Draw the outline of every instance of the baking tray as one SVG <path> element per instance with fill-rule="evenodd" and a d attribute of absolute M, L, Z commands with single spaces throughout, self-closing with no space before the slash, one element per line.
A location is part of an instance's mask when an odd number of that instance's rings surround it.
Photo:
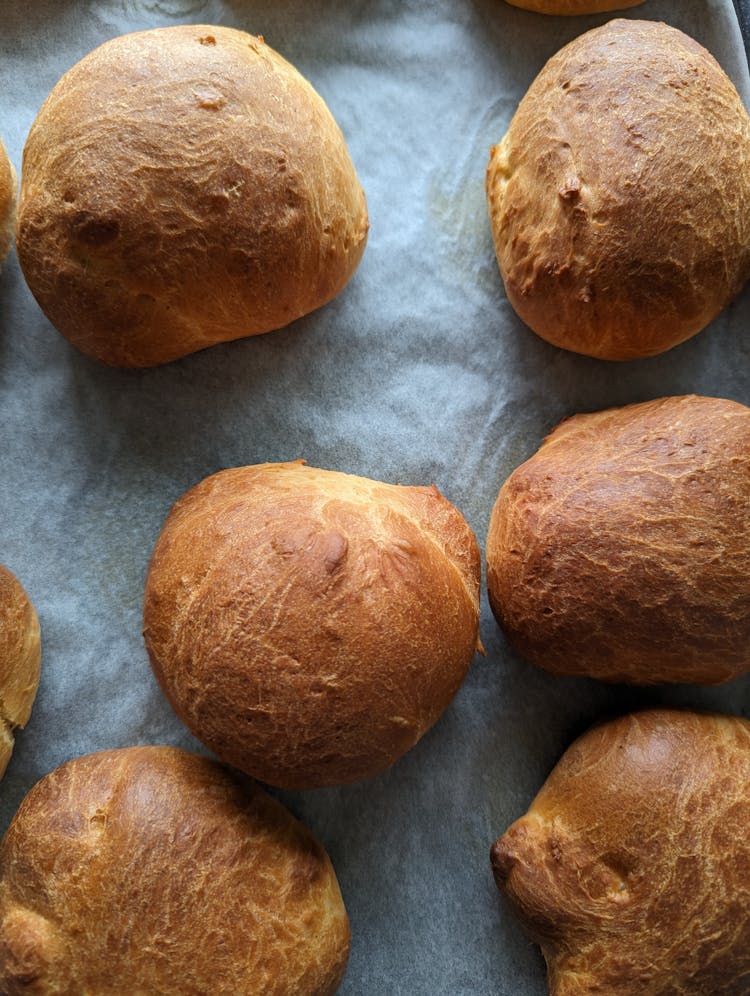
<path fill-rule="evenodd" d="M 511 312 L 498 277 L 484 201 L 483 180 L 489 149 L 501 137 L 520 97 L 544 63 L 563 43 L 609 17 L 543 18 L 492 0 L 210 0 L 100 0 L 4 0 L 0 49 L 0 130 L 18 167 L 27 130 L 44 98 L 65 69 L 100 42 L 125 31 L 176 23 L 223 23 L 261 34 L 315 83 L 342 127 L 368 197 L 372 228 L 363 263 L 347 290 L 329 306 L 284 331 L 214 348 L 159 369 L 131 372 L 109 369 L 76 353 L 47 323 L 27 291 L 13 255 L 0 277 L 1 559 L 19 576 L 37 605 L 43 630 L 43 677 L 34 712 L 0 788 L 0 829 L 4 829 L 30 785 L 61 762 L 84 752 L 139 743 L 168 743 L 200 749 L 173 715 L 152 678 L 141 638 L 141 598 L 150 551 L 171 503 L 201 478 L 223 467 L 304 457 L 312 464 L 401 483 L 434 483 L 464 512 L 483 547 L 491 508 L 502 482 L 564 415 L 666 395 L 695 392 L 750 402 L 750 294 L 744 293 L 706 332 L 659 358 L 614 365 L 562 352 L 536 338 Z M 750 678 L 716 689 L 680 688 L 641 690 L 549 676 L 520 661 L 507 647 L 483 599 L 482 632 L 487 658 L 477 658 L 452 707 L 416 748 L 378 779 L 342 789 L 277 794 L 313 829 L 332 855 L 353 925 L 352 957 L 342 994 L 544 994 L 543 962 L 498 898 L 488 865 L 489 844 L 524 810 L 570 739 L 596 719 L 647 703 L 681 703 L 750 715 Z M 666 20 L 694 35 L 718 57 L 747 102 L 750 86 L 742 41 L 732 0 L 652 0 L 624 15 Z"/>

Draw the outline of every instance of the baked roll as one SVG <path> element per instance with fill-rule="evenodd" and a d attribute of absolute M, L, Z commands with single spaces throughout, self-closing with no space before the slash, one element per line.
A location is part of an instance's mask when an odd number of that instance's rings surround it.
<path fill-rule="evenodd" d="M 0 564 L 0 778 L 4 774 L 10 759 L 14 744 L 13 729 L 25 726 L 29 719 L 38 688 L 41 658 L 40 628 L 35 609 L 21 585 L 11 572 Z"/>
<path fill-rule="evenodd" d="M 596 726 L 572 745 L 550 775 L 528 811 L 492 846 L 491 861 L 498 888 L 510 901 L 527 932 L 541 947 L 546 961 L 550 996 L 678 996 L 746 996 L 750 969 L 750 723 L 742 718 L 655 709 Z"/>
<path fill-rule="evenodd" d="M 213 344 L 280 328 L 329 302 L 349 281 L 364 251 L 368 225 L 366 202 L 340 130 L 313 86 L 261 39 L 230 28 L 181 25 L 117 37 L 96 49 L 65 74 L 47 99 L 31 129 L 24 153 L 17 236 L 19 258 L 27 282 L 47 317 L 78 349 L 108 364 L 135 368 L 163 363 Z"/>
<path fill-rule="evenodd" d="M 511 5 L 536 12 L 551 15 L 583 15 L 622 9 L 638 5 L 645 0 L 507 0 Z"/>
<path fill-rule="evenodd" d="M 253 785 L 242 785 L 212 761 L 169 747 L 135 747 L 76 758 L 44 777 L 25 798 L 0 847 L 0 991 L 7 996 L 97 993 L 158 994 L 162 996 L 328 996 L 336 991 L 346 970 L 350 926 L 328 855 L 311 835 L 283 806 Z"/>
<path fill-rule="evenodd" d="M 554 673 L 644 684 L 663 682 L 720 683 L 750 670 L 750 408 L 729 400 L 688 396 L 669 398 L 573 417 L 558 425 L 533 457 L 516 470 L 503 486 L 492 513 L 486 549 L 488 591 L 493 612 L 509 640 L 524 658 Z"/>
<path fill-rule="evenodd" d="M 614 20 L 575 39 L 548 62 L 523 98 L 503 140 L 492 151 L 487 174 L 488 205 L 498 262 L 509 301 L 523 321 L 547 342 L 579 353 L 610 360 L 627 360 L 661 353 L 700 331 L 728 304 L 750 275 L 750 119 L 732 83 L 711 55 L 688 35 L 661 23 L 632 20 Z"/>
<path fill-rule="evenodd" d="M 7 255 L 11 245 L 15 219 L 16 191 L 16 175 L 2 141 L 0 141 L 0 264 Z"/>
<path fill-rule="evenodd" d="M 223 760 L 268 783 L 291 789 L 347 783 L 376 775 L 411 748 L 444 711 L 461 684 L 478 643 L 480 559 L 474 535 L 460 513 L 432 487 L 401 487 L 288 462 L 244 467 L 216 473 L 189 491 L 172 509 L 156 545 L 147 576 L 143 632 L 155 675 L 175 710 L 193 733 Z"/>

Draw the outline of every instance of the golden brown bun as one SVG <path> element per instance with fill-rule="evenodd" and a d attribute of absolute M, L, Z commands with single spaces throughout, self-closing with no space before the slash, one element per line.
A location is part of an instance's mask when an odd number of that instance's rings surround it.
<path fill-rule="evenodd" d="M 280 328 L 331 300 L 349 281 L 364 251 L 368 225 L 365 199 L 340 131 L 322 99 L 288 62 L 256 37 L 225 27 L 173 26 L 114 38 L 83 59 L 61 79 L 38 114 L 25 147 L 17 235 L 19 259 L 31 290 L 54 325 L 80 350 L 111 365 L 140 367 L 166 362 L 213 344 Z"/>
<path fill-rule="evenodd" d="M 41 655 L 40 630 L 36 612 L 24 590 L 12 573 L 0 564 L 0 778 L 4 774 L 12 752 L 14 743 L 13 732 L 14 727 L 24 727 L 29 719 L 39 683 Z"/>
<path fill-rule="evenodd" d="M 441 714 L 459 688 L 478 642 L 480 560 L 475 538 L 460 513 L 432 487 L 399 487 L 345 474 L 305 467 L 301 462 L 245 467 L 219 472 L 192 489 L 173 507 L 156 546 L 147 577 L 144 612 L 145 640 L 155 674 L 175 710 L 191 731 L 222 759 L 271 784 L 299 788 L 346 783 L 376 775 L 412 747 Z"/>
<path fill-rule="evenodd" d="M 712 56 L 683 32 L 655 22 L 615 20 L 574 40 L 549 61 L 525 95 L 502 142 L 492 150 L 487 176 L 488 204 L 499 266 L 509 300 L 521 318 L 543 339 L 569 350 L 609 360 L 625 360 L 661 353 L 703 329 L 740 289 L 750 273 L 750 120 L 734 87 Z"/>
<path fill-rule="evenodd" d="M 70 761 L 40 781 L 26 797 L 0 846 L 0 991 L 7 996 L 68 996 L 116 994 L 146 996 L 328 996 L 336 991 L 344 974 L 349 952 L 349 924 L 334 872 L 326 853 L 309 832 L 281 805 L 255 786 L 241 786 L 215 763 L 170 747 L 136 747 L 93 754 Z"/>
<path fill-rule="evenodd" d="M 16 177 L 14 169 L 8 157 L 2 141 L 0 141 L 0 264 L 5 258 L 10 248 L 15 220 L 16 192 Z"/>
<path fill-rule="evenodd" d="M 583 15 L 622 9 L 638 5 L 645 0 L 507 0 L 511 5 L 540 13 L 554 15 Z"/>
<path fill-rule="evenodd" d="M 750 970 L 750 723 L 740 718 L 656 709 L 628 716 L 595 728 L 575 742 L 557 765 L 529 809 L 492 848 L 492 864 L 498 888 L 510 899 L 530 936 L 541 945 L 548 967 L 549 992 L 558 996 L 747 996 Z"/>
<path fill-rule="evenodd" d="M 551 672 L 638 683 L 676 682 L 719 683 L 741 675 L 750 668 L 750 409 L 731 401 L 686 395 L 570 418 L 553 431 L 538 452 L 511 475 L 501 490 L 491 517 L 486 551 L 488 588 L 492 609 L 513 646 L 527 659 Z"/>

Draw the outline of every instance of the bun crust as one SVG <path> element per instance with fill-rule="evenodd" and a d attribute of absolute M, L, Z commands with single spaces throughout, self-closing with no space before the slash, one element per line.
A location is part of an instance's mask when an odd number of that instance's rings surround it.
<path fill-rule="evenodd" d="M 507 0 L 511 5 L 543 14 L 564 16 L 590 14 L 628 8 L 641 4 L 645 0 Z"/>
<path fill-rule="evenodd" d="M 297 71 L 259 38 L 229 28 L 183 25 L 126 35 L 107 42 L 80 61 L 56 85 L 34 123 L 25 148 L 17 236 L 19 259 L 31 290 L 49 319 L 78 349 L 111 365 L 137 367 L 163 363 L 213 344 L 280 328 L 330 301 L 349 281 L 364 251 L 368 225 L 365 199 L 340 131 L 322 99 Z"/>
<path fill-rule="evenodd" d="M 547 342 L 579 353 L 610 360 L 627 360 L 661 353 L 700 331 L 724 308 L 750 275 L 750 120 L 732 83 L 708 51 L 682 32 L 657 22 L 614 20 L 573 40 L 549 61 L 523 98 L 502 142 L 492 150 L 487 176 L 488 205 L 499 266 L 509 301 L 523 321 Z"/>
<path fill-rule="evenodd" d="M 0 989 L 6 996 L 125 992 L 166 996 L 327 996 L 337 990 L 347 965 L 350 929 L 334 872 L 325 851 L 285 808 L 255 786 L 242 786 L 215 763 L 169 747 L 137 747 L 86 756 L 65 764 L 40 781 L 25 798 L 0 847 Z"/>
<path fill-rule="evenodd" d="M 480 557 L 474 536 L 460 513 L 432 487 L 401 487 L 293 463 L 260 465 L 223 471 L 203 481 L 174 505 L 157 543 L 147 577 L 144 613 L 146 647 L 158 680 L 180 718 L 218 757 L 268 783 L 292 789 L 345 783 L 377 775 L 413 746 L 446 708 L 461 684 L 478 642 Z"/>
<path fill-rule="evenodd" d="M 15 221 L 16 193 L 16 175 L 2 141 L 0 141 L 0 263 L 5 259 L 10 248 Z"/>
<path fill-rule="evenodd" d="M 486 548 L 488 591 L 493 612 L 514 647 L 529 661 L 552 672 L 643 684 L 663 682 L 719 683 L 738 676 L 750 669 L 750 409 L 733 401 L 689 396 L 664 399 L 570 418 L 553 431 L 538 452 L 511 475 L 501 490 L 492 514 Z"/>
<path fill-rule="evenodd" d="M 24 727 L 29 719 L 39 683 L 41 656 L 40 630 L 36 612 L 24 590 L 12 573 L 0 564 L 0 778 L 4 774 L 11 756 L 14 744 L 13 731 L 15 727 Z"/>
<path fill-rule="evenodd" d="M 548 966 L 548 983 L 551 996 L 672 996 L 745 996 L 750 978 L 750 810 L 750 723 L 740 718 L 663 710 L 635 714 L 594 728 L 573 744 L 558 763 L 529 809 L 492 847 L 492 864 L 498 888 L 509 898 L 529 935 L 540 944 Z"/>

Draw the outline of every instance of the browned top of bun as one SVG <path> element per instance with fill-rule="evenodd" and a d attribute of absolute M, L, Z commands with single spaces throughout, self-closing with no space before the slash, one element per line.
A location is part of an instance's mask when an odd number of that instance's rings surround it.
<path fill-rule="evenodd" d="M 554 769 L 525 816 L 518 820 L 492 848 L 492 862 L 497 884 L 514 905 L 528 932 L 543 947 L 551 996 L 666 996 L 746 996 L 750 974 L 750 807 L 750 722 L 741 718 L 654 709 L 597 726 L 574 743 Z"/>
<path fill-rule="evenodd" d="M 0 990 L 7 996 L 120 993 L 168 996 L 329 996 L 339 987 L 348 958 L 349 926 L 336 879 L 327 855 L 311 835 L 283 806 L 252 785 L 242 787 L 215 763 L 170 747 L 136 747 L 75 758 L 40 781 L 25 798 L 0 847 Z"/>
<path fill-rule="evenodd" d="M 539 451 L 512 474 L 501 490 L 492 515 L 487 544 L 488 588 L 493 611 L 520 654 L 553 672 L 640 683 L 671 681 L 714 683 L 734 678 L 750 669 L 750 409 L 733 401 L 688 396 L 662 399 L 567 419 L 549 436 Z"/>
<path fill-rule="evenodd" d="M 622 9 L 638 5 L 645 0 L 508 0 L 509 3 L 515 6 L 541 13 L 553 15 L 581 15 Z"/>
<path fill-rule="evenodd" d="M 2 142 L 0 140 L 0 263 L 5 258 L 10 247 L 15 218 L 16 184 L 15 172 Z"/>
<path fill-rule="evenodd" d="M 213 344 L 278 328 L 323 305 L 341 290 L 356 268 L 364 248 L 368 224 L 365 200 L 341 133 L 322 99 L 299 73 L 261 39 L 230 28 L 182 25 L 130 34 L 105 43 L 74 66 L 54 88 L 33 125 L 25 148 L 17 236 L 19 259 L 32 291 L 50 320 L 79 349 L 111 365 L 142 366 L 162 363 Z"/>
<path fill-rule="evenodd" d="M 450 702 L 466 672 L 478 640 L 480 560 L 475 538 L 459 512 L 432 487 L 401 487 L 294 463 L 261 465 L 222 471 L 193 488 L 172 509 L 157 543 L 148 573 L 144 611 L 145 639 L 154 670 L 173 707 L 193 732 L 224 760 L 272 784 L 300 788 L 348 782 L 380 773 L 418 740 Z"/>
<path fill-rule="evenodd" d="M 540 336 L 558 346 L 605 359 L 623 360 L 657 354 L 692 336 L 710 322 L 741 287 L 750 272 L 750 120 L 732 83 L 709 53 L 689 36 L 662 23 L 615 19 L 569 43 L 547 63 L 522 100 L 503 141 L 492 150 L 487 179 L 489 207 L 498 260 L 508 297 L 521 318 Z"/>
<path fill-rule="evenodd" d="M 0 778 L 4 772 L 13 748 L 13 728 L 25 726 L 29 718 L 39 683 L 41 652 L 39 623 L 33 606 L 21 585 L 11 572 L 0 564 Z"/>

